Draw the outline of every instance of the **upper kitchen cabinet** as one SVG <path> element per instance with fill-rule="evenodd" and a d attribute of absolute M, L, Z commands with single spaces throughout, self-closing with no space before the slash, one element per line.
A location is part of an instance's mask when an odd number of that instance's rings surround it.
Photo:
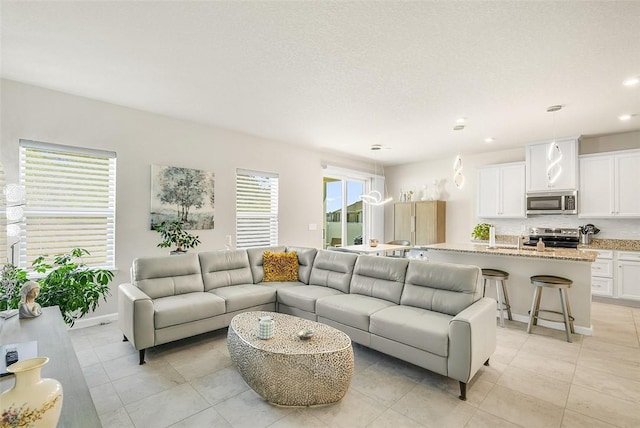
<path fill-rule="evenodd" d="M 556 152 L 551 151 L 551 160 L 549 155 L 550 153 L 551 141 L 538 142 L 527 145 L 526 150 L 526 192 L 544 192 L 553 191 L 576 190 L 578 182 L 578 149 L 579 137 L 569 137 L 571 138 L 557 139 L 556 142 L 560 150 L 561 156 Z M 554 161 L 559 159 L 558 163 L 561 171 L 556 180 L 551 184 L 548 175 L 548 169 Z"/>
<path fill-rule="evenodd" d="M 525 191 L 525 165 L 522 161 L 517 163 L 501 164 L 478 168 L 477 216 L 483 218 L 526 218 Z"/>
<path fill-rule="evenodd" d="M 640 199 L 637 186 L 640 181 L 640 150 L 624 151 L 580 156 L 580 183 L 579 206 L 579 217 L 592 217 L 596 218 L 617 217 L 640 217 Z"/>

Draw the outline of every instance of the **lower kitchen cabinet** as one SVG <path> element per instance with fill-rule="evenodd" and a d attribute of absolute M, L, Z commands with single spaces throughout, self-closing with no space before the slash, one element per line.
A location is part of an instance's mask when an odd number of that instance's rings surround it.
<path fill-rule="evenodd" d="M 635 252 L 619 251 L 617 255 L 617 260 L 618 270 L 617 275 L 618 297 L 628 299 L 640 300 L 640 252 Z"/>
<path fill-rule="evenodd" d="M 591 273 L 592 277 L 591 282 L 592 294 L 610 297 L 614 295 L 613 262 L 614 252 L 610 250 L 602 250 L 598 252 L 598 256 L 591 266 Z"/>
<path fill-rule="evenodd" d="M 620 251 L 602 250 L 598 252 L 598 256 L 591 266 L 591 283 L 592 295 L 631 300 L 640 300 L 640 252 L 636 251 Z"/>

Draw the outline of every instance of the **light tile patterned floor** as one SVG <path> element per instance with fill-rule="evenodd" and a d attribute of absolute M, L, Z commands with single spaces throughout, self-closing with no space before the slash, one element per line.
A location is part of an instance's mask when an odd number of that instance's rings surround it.
<path fill-rule="evenodd" d="M 458 400 L 458 382 L 354 344 L 356 359 L 355 375 L 349 391 L 341 402 L 333 405 L 301 409 L 275 407 L 265 402 L 245 384 L 233 366 L 226 348 L 226 329 L 147 350 L 147 365 L 137 365 L 138 354 L 129 343 L 121 342 L 122 337 L 116 323 L 70 331 L 70 333 L 94 401 L 104 427 L 249 427 L 253 428 L 324 427 L 418 428 L 423 427 L 640 427 L 640 309 L 594 302 L 592 310 L 594 335 L 590 337 L 575 335 L 573 343 L 564 342 L 564 332 L 537 327 L 532 335 L 527 335 L 523 323 L 507 322 L 504 329 L 498 327 L 498 347 L 489 367 L 483 367 L 470 384 L 466 403 Z"/>

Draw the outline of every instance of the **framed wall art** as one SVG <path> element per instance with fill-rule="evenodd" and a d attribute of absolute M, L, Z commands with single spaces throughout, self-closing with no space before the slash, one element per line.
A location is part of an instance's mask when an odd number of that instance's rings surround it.
<path fill-rule="evenodd" d="M 151 165 L 151 215 L 150 225 L 151 229 L 164 221 L 182 221 L 186 230 L 209 229 L 214 229 L 215 173 L 187 168 Z"/>

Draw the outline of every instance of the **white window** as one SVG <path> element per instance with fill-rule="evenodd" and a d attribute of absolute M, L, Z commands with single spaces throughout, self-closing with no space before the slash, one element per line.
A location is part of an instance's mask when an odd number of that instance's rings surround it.
<path fill-rule="evenodd" d="M 241 248 L 278 245 L 278 175 L 276 174 L 237 169 L 236 182 L 236 248 Z"/>
<path fill-rule="evenodd" d="M 113 269 L 115 265 L 115 201 L 116 179 L 116 154 L 112 152 L 24 140 L 20 140 L 20 179 L 26 190 L 25 220 L 22 225 L 19 263 L 21 267 L 29 267 L 34 259 L 41 255 L 54 255 L 68 252 L 74 248 L 83 248 L 91 253 L 83 258 L 87 265 Z"/>

